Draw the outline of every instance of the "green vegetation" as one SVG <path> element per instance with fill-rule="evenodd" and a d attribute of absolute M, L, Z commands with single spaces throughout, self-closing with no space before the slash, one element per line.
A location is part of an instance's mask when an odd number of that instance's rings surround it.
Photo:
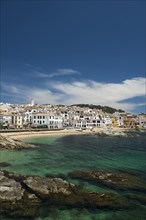
<path fill-rule="evenodd" d="M 124 111 L 120 109 L 116 109 L 108 106 L 95 105 L 91 104 L 75 104 L 70 106 L 78 106 L 83 108 L 86 107 L 93 109 L 98 109 L 103 111 L 104 112 L 108 113 L 113 114 L 113 113 L 118 111 L 119 112 L 124 112 Z"/>

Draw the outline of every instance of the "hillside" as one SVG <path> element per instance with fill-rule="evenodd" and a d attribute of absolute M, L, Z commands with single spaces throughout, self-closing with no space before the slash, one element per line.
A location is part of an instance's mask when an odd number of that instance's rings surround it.
<path fill-rule="evenodd" d="M 112 114 L 118 111 L 119 112 L 124 112 L 124 110 L 118 109 L 113 108 L 108 106 L 95 105 L 91 104 L 75 104 L 70 106 L 78 106 L 83 108 L 86 107 L 93 109 L 98 109 L 103 111 L 104 112 Z"/>

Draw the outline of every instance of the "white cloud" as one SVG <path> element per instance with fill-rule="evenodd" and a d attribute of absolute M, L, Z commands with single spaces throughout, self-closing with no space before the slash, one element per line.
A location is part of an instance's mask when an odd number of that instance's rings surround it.
<path fill-rule="evenodd" d="M 11 96 L 9 97 L 13 96 L 22 97 L 25 93 L 25 87 L 23 86 L 14 85 L 8 84 L 1 82 L 1 87 L 2 93 L 3 93 L 7 96 Z"/>
<path fill-rule="evenodd" d="M 58 82 L 58 81 L 47 82 L 46 87 L 44 88 L 36 88 L 38 87 L 30 88 L 21 86 L 11 85 L 3 86 L 5 91 L 9 91 L 13 96 L 18 95 L 26 99 L 24 100 L 29 101 L 32 96 L 36 103 L 41 103 L 64 104 L 76 104 L 80 103 L 95 104 L 114 107 L 118 109 L 122 109 L 128 111 L 132 111 L 138 106 L 146 105 L 143 103 L 131 102 L 127 99 L 131 99 L 137 97 L 145 97 L 145 85 L 146 79 L 142 77 L 137 77 L 139 78 L 127 79 L 120 83 L 103 83 L 89 80 L 85 81 L 75 81 L 71 83 Z"/>
<path fill-rule="evenodd" d="M 31 87 L 31 88 L 26 86 L 18 85 L 13 85 L 2 83 L 1 82 L 2 87 L 2 91 L 1 95 L 2 95 L 5 97 L 10 97 L 14 99 L 12 100 L 16 100 L 18 99 L 22 101 L 22 103 L 29 103 L 32 97 L 35 101 L 35 103 L 42 104 L 46 103 L 55 104 L 61 103 L 62 99 L 63 101 L 63 96 L 62 94 L 58 94 L 58 95 L 52 93 L 52 91 L 48 89 L 44 89 L 36 87 Z"/>
<path fill-rule="evenodd" d="M 63 96 L 68 98 L 62 100 L 62 103 L 67 104 L 76 104 L 81 103 L 96 104 L 109 106 L 114 107 L 118 109 L 123 109 L 127 111 L 132 111 L 138 106 L 146 104 L 144 103 L 133 103 L 127 100 L 137 97 L 140 97 L 145 95 L 145 83 L 146 79 L 142 77 L 137 77 L 139 78 L 128 79 L 120 83 L 103 83 L 89 80 L 85 81 L 75 81 L 71 83 L 58 82 L 52 83 L 54 82 L 48 83 L 49 88 L 52 88 L 57 90 L 59 95 L 60 94 L 64 94 L 65 95 Z"/>
<path fill-rule="evenodd" d="M 44 104 L 48 103 L 53 104 L 58 104 L 58 103 L 60 104 L 63 98 L 63 95 L 62 94 L 58 94 L 56 95 L 53 93 L 48 89 L 43 89 L 36 88 L 29 90 L 29 95 L 28 97 L 30 101 L 30 96 L 34 98 L 32 99 L 34 99 L 36 103 L 40 104 Z"/>
<path fill-rule="evenodd" d="M 54 72 L 50 74 L 45 73 L 37 71 L 34 72 L 36 73 L 38 77 L 47 78 L 51 78 L 59 76 L 74 75 L 75 74 L 80 75 L 80 72 L 72 69 L 57 69 L 56 72 Z"/>

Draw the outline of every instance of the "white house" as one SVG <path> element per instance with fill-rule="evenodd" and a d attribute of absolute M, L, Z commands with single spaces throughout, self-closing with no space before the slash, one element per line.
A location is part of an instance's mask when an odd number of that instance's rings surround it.
<path fill-rule="evenodd" d="M 97 116 L 89 115 L 84 115 L 79 118 L 81 119 L 77 119 L 75 125 L 77 127 L 85 128 L 102 127 L 103 125 L 102 118 L 96 115 Z"/>
<path fill-rule="evenodd" d="M 50 113 L 32 113 L 32 125 L 40 126 L 41 125 L 47 125 L 49 129 L 61 129 L 63 126 L 63 118 L 61 116 L 52 114 Z"/>
<path fill-rule="evenodd" d="M 33 113 L 36 113 L 37 111 L 37 109 L 29 108 L 27 108 L 25 113 L 24 120 L 24 124 L 27 125 L 31 125 L 32 123 L 32 117 Z"/>
<path fill-rule="evenodd" d="M 112 125 L 112 119 L 108 116 L 104 116 L 103 119 L 103 123 L 105 126 L 106 127 L 111 127 Z"/>

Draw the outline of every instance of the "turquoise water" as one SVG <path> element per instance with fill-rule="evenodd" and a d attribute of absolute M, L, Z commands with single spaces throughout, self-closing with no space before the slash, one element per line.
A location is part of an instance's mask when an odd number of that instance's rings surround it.
<path fill-rule="evenodd" d="M 82 170 L 96 168 L 127 172 L 144 178 L 146 165 L 146 153 L 145 148 L 146 138 L 144 133 L 139 137 L 132 138 L 98 137 L 91 135 L 80 135 L 41 137 L 25 139 L 24 141 L 35 144 L 37 147 L 32 149 L 14 150 L 10 151 L 7 150 L 1 151 L 1 156 L 0 158 L 1 162 L 8 162 L 10 166 L 3 168 L 6 170 L 26 175 L 53 176 L 59 176 L 77 185 L 81 188 L 88 189 L 92 191 L 98 191 L 102 192 L 111 191 L 118 194 L 121 192 L 104 187 L 95 186 L 84 181 L 73 180 L 68 177 L 68 173 L 77 170 Z M 143 220 L 146 216 L 145 207 L 139 204 L 138 209 L 136 210 L 123 210 L 119 211 L 107 210 L 100 210 L 74 209 L 59 209 L 55 207 L 45 208 L 40 212 L 40 216 L 33 218 L 36 220 L 76 220 L 80 219 L 105 220 L 123 219 L 130 220 Z"/>

